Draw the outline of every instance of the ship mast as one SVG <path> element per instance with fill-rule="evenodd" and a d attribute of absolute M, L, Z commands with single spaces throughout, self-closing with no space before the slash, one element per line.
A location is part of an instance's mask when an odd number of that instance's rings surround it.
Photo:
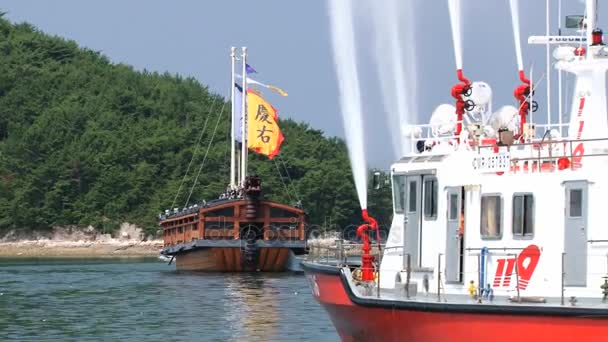
<path fill-rule="evenodd" d="M 593 43 L 592 36 L 593 30 L 595 29 L 597 19 L 596 14 L 597 4 L 597 0 L 586 0 L 586 23 L 587 51 L 591 51 L 591 47 Z M 594 59 L 593 53 L 587 53 L 587 59 Z"/>
<path fill-rule="evenodd" d="M 247 175 L 247 151 L 248 153 L 247 144 L 247 104 L 246 106 L 247 98 L 247 73 L 246 68 L 247 48 L 242 46 L 242 85 L 243 93 L 241 105 L 242 121 L 241 132 L 242 132 L 241 165 L 241 179 L 240 182 L 243 187 L 245 179 Z"/>
<path fill-rule="evenodd" d="M 233 190 L 236 188 L 235 167 L 236 158 L 235 147 L 236 149 L 235 133 L 235 116 L 236 111 L 235 106 L 235 68 L 236 48 L 231 46 L 231 82 L 230 86 L 231 92 L 231 154 L 230 177 L 230 189 Z"/>

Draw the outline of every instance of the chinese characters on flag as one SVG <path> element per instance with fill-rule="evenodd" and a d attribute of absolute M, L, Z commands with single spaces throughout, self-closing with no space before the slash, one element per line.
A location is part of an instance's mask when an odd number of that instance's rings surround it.
<path fill-rule="evenodd" d="M 280 152 L 280 146 L 284 139 L 277 123 L 278 118 L 276 109 L 256 92 L 248 89 L 247 94 L 247 121 L 248 125 L 247 144 L 248 148 L 258 153 L 266 155 L 271 159 Z"/>

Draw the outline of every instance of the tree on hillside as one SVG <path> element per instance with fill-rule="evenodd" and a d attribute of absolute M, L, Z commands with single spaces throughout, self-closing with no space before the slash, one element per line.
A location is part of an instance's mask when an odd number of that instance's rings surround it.
<path fill-rule="evenodd" d="M 13 24 L 0 17 L 0 229 L 45 229 L 58 225 L 91 225 L 110 233 L 122 222 L 128 221 L 143 226 L 150 234 L 157 230 L 156 216 L 164 208 L 185 206 L 188 197 L 193 201 L 214 199 L 227 185 L 229 169 L 229 103 L 219 95 L 213 94 L 196 80 L 166 73 L 135 71 L 130 66 L 111 63 L 105 56 L 58 37 L 46 35 L 27 23 Z M 265 195 L 271 199 L 284 202 L 301 201 L 313 224 L 322 224 L 327 216 L 340 227 L 358 221 L 359 212 L 344 141 L 336 138 L 326 138 L 321 131 L 288 119 L 278 122 L 286 138 L 280 155 L 272 161 L 257 155 L 251 155 L 251 172 L 262 176 Z M 192 188 L 207 145 L 214 138 L 197 184 Z M 193 167 L 184 179 L 184 174 L 191 160 Z"/>

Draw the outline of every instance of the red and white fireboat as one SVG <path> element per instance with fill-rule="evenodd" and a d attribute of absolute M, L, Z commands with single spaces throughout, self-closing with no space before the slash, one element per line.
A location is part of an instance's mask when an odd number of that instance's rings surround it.
<path fill-rule="evenodd" d="M 601 30 L 596 28 L 596 0 L 586 0 L 586 17 L 581 17 L 580 36 L 530 37 L 529 42 L 553 45 L 556 69 L 575 75 L 575 80 L 569 123 L 534 124 L 531 112 L 539 106 L 533 99 L 534 84 L 518 69 L 523 84 L 514 90 L 519 108 L 508 106 L 491 113 L 491 90 L 484 82 L 469 82 L 458 69 L 459 84 L 451 90 L 457 106 L 444 105 L 434 114 L 430 125 L 415 126 L 411 134 L 415 150 L 391 165 L 394 216 L 386 243 L 375 256 L 366 233 L 377 230 L 376 222 L 364 211 L 365 224 L 357 231 L 364 241 L 362 260 L 350 264 L 338 247 L 335 259 L 323 261 L 308 260 L 302 263 L 314 296 L 328 312 L 341 338 L 348 341 L 608 341 L 608 226 L 605 209 L 608 186 L 608 105 L 606 95 L 606 73 L 608 69 L 608 48 L 604 44 Z"/>

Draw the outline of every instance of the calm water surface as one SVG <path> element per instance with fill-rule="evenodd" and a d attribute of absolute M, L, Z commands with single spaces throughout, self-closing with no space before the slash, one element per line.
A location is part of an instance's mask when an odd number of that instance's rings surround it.
<path fill-rule="evenodd" d="M 157 261 L 109 260 L 36 260 L 0 260 L 0 341 L 179 341 L 340 341 L 326 313 L 312 297 L 304 276 L 295 274 L 207 274 L 177 273 L 173 267 Z"/>

